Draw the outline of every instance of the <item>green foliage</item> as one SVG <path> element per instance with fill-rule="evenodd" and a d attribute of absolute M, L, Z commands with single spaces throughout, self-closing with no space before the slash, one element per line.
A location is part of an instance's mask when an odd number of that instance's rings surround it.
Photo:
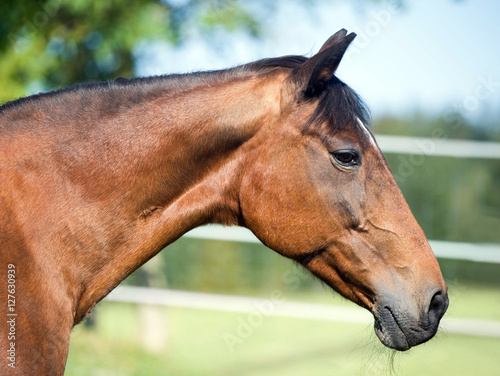
<path fill-rule="evenodd" d="M 230 31 L 241 30 L 255 36 L 259 35 L 260 25 L 254 13 L 250 12 L 241 0 L 185 0 L 181 1 L 167 0 L 146 0 L 135 2 L 120 0 L 107 1 L 91 0 L 27 0 L 21 1 L 3 0 L 0 5 L 0 103 L 41 90 L 49 90 L 88 80 L 104 80 L 117 77 L 128 77 L 132 75 L 134 62 L 133 49 L 138 42 L 144 40 L 159 40 L 173 44 L 181 44 L 189 27 L 197 28 L 208 37 L 213 30 L 221 28 Z"/>

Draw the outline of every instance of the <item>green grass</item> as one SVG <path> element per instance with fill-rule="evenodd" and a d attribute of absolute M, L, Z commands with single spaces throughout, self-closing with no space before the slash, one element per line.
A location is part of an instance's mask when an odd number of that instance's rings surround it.
<path fill-rule="evenodd" d="M 95 316 L 97 325 L 93 330 L 79 325 L 73 333 L 66 374 L 75 376 L 148 375 L 210 376 L 233 375 L 253 376 L 298 375 L 386 375 L 391 374 L 409 376 L 434 375 L 487 376 L 500 375 L 500 339 L 457 335 L 441 332 L 432 340 L 405 353 L 394 353 L 383 348 L 374 335 L 371 326 L 278 317 L 252 317 L 248 314 L 242 314 L 178 308 L 159 308 L 161 321 L 167 333 L 164 348 L 156 351 L 148 350 L 143 342 L 144 322 L 141 318 L 139 307 L 131 304 L 101 302 L 97 308 Z M 500 289 L 479 287 L 452 286 L 450 292 L 451 302 L 450 310 L 453 317 L 469 317 L 500 320 Z M 296 300 L 326 303 L 333 299 L 326 293 L 312 294 L 296 294 L 290 297 Z M 334 304 L 348 304 L 335 297 Z"/>

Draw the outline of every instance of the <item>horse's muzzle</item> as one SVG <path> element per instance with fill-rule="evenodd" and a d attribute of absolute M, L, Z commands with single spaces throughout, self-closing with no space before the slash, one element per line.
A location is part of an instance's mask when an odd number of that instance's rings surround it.
<path fill-rule="evenodd" d="M 431 295 L 426 304 L 424 309 L 411 309 L 411 304 L 407 305 L 401 297 L 394 299 L 389 299 L 383 302 L 377 303 L 374 310 L 375 322 L 374 327 L 377 335 L 381 342 L 387 347 L 401 351 L 405 351 L 430 339 L 436 334 L 440 321 L 447 309 L 449 303 L 446 291 L 439 290 Z"/>

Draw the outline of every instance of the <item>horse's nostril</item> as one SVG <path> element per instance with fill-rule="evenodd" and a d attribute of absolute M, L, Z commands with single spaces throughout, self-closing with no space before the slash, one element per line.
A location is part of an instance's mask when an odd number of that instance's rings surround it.
<path fill-rule="evenodd" d="M 441 290 L 434 294 L 430 302 L 428 314 L 429 320 L 429 325 L 433 326 L 437 325 L 442 317 L 446 311 L 448 306 L 448 298 L 446 293 Z"/>

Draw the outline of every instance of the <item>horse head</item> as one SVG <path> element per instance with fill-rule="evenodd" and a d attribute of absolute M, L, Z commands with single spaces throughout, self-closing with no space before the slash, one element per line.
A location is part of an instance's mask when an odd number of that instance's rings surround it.
<path fill-rule="evenodd" d="M 393 177 L 386 161 L 367 125 L 369 118 L 366 108 L 354 91 L 335 76 L 335 72 L 347 48 L 356 35 L 342 30 L 330 38 L 317 53 L 283 75 L 280 93 L 280 117 L 270 120 L 249 158 L 248 166 L 241 181 L 240 202 L 244 225 L 251 229 L 262 242 L 279 253 L 300 263 L 346 298 L 371 311 L 375 319 L 375 332 L 384 345 L 399 350 L 406 350 L 433 337 L 448 306 L 447 288 L 436 259 L 422 230 L 414 218 Z"/>

